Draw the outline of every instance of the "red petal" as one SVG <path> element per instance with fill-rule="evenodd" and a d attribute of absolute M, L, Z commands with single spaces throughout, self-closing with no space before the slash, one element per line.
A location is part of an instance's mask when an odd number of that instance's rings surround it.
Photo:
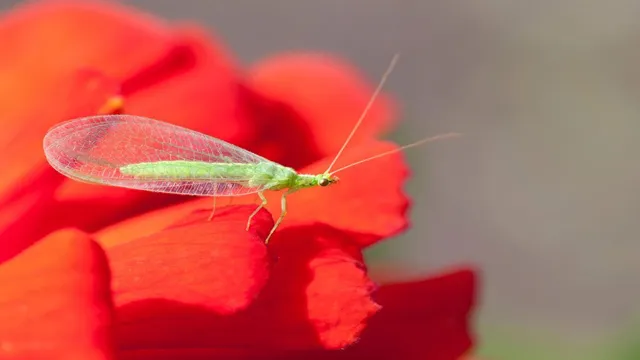
<path fill-rule="evenodd" d="M 100 247 L 84 234 L 76 231 L 66 230 L 56 233 L 42 240 L 16 257 L 0 266 L 0 281 L 2 288 L 0 295 L 0 359 L 108 359 L 111 352 L 109 330 L 111 311 L 108 264 Z"/>
<path fill-rule="evenodd" d="M 336 152 L 340 148 L 373 94 L 373 86 L 364 81 L 362 75 L 353 67 L 335 58 L 318 54 L 298 54 L 292 53 L 278 55 L 254 65 L 247 76 L 246 83 L 250 90 L 267 101 L 252 101 L 259 124 L 260 141 L 265 141 L 255 147 L 261 154 L 289 166 L 297 167 L 306 165 L 313 161 Z M 394 116 L 390 100 L 381 95 L 375 102 L 354 138 L 355 142 L 378 135 L 390 126 Z"/>
<path fill-rule="evenodd" d="M 0 263 L 14 256 L 44 235 L 46 230 L 40 226 L 32 226 L 37 220 L 47 216 L 54 203 L 53 193 L 58 184 L 63 181 L 62 176 L 44 162 L 40 164 L 39 171 L 35 172 L 31 179 L 24 179 L 20 187 L 7 197 L 0 201 L 0 240 L 3 244 L 0 248 Z"/>
<path fill-rule="evenodd" d="M 265 287 L 246 309 L 234 312 L 229 311 L 229 303 L 248 298 L 247 284 L 264 283 L 260 273 L 256 274 L 255 263 L 247 275 L 246 265 L 254 255 L 248 251 L 217 255 L 212 249 L 227 249 L 229 244 L 217 245 L 211 240 L 212 245 L 194 255 L 181 255 L 193 246 L 183 226 L 177 228 L 184 244 L 171 247 L 173 263 L 163 268 L 154 263 L 142 263 L 143 270 L 139 273 L 135 270 L 141 256 L 127 250 L 118 255 L 108 250 L 112 259 L 131 257 L 130 263 L 114 264 L 114 290 L 117 302 L 124 305 L 118 308 L 120 348 L 127 351 L 172 348 L 190 349 L 205 348 L 214 349 L 247 348 L 283 350 L 301 349 L 342 348 L 356 340 L 367 319 L 380 308 L 371 299 L 372 285 L 361 262 L 359 250 L 349 245 L 341 233 L 321 227 L 291 230 L 269 250 L 275 260 L 272 266 L 270 278 Z M 123 300 L 123 290 L 117 276 L 125 270 L 129 272 L 120 276 L 139 301 Z M 240 212 L 232 206 L 237 222 L 233 227 L 241 232 L 249 212 Z M 233 247 L 246 248 L 240 234 L 233 233 Z M 144 250 L 146 254 L 153 254 L 153 247 L 149 241 Z M 199 265 L 198 261 L 210 263 L 207 267 Z M 154 242 L 163 240 L 156 235 Z"/>
<path fill-rule="evenodd" d="M 234 60 L 219 41 L 198 27 L 191 26 L 176 27 L 173 41 L 174 47 L 170 56 L 158 60 L 158 64 L 141 69 L 123 85 L 124 89 L 131 88 L 126 112 L 154 118 L 189 128 L 227 141 L 231 141 L 242 146 L 247 144 L 253 132 L 254 123 L 238 104 L 240 93 L 238 86 Z"/>
<path fill-rule="evenodd" d="M 383 310 L 373 317 L 357 345 L 348 350 L 353 358 L 367 358 L 376 357 L 405 359 L 456 360 L 471 348 L 472 340 L 469 328 L 470 315 L 475 301 L 476 276 L 472 270 L 462 270 L 423 280 L 404 283 L 385 285 L 380 288 L 375 298 L 382 305 Z"/>
<path fill-rule="evenodd" d="M 291 354 L 281 359 L 334 360 L 366 359 L 437 360 L 460 360 L 471 346 L 472 340 L 469 331 L 469 316 L 474 302 L 475 274 L 470 270 L 461 270 L 425 280 L 404 283 L 385 285 L 379 289 L 376 298 L 382 306 L 382 310 L 372 317 L 360 340 L 352 346 L 342 351 L 312 351 Z"/>
<path fill-rule="evenodd" d="M 181 220 L 181 222 L 154 234 L 139 238 L 126 238 L 126 233 L 114 242 L 100 238 L 111 262 L 113 278 L 113 292 L 116 305 L 121 306 L 145 299 L 161 299 L 200 306 L 216 313 L 231 313 L 248 306 L 262 288 L 268 277 L 268 261 L 264 240 L 273 223 L 268 213 L 261 211 L 254 217 L 250 231 L 245 230 L 248 218 L 254 207 L 236 207 L 218 208 L 212 222 L 207 221 L 210 211 L 201 211 Z"/>
<path fill-rule="evenodd" d="M 261 322 L 259 334 L 268 334 L 263 341 L 265 346 L 270 345 L 282 349 L 311 349 L 316 348 L 341 349 L 356 341 L 368 318 L 379 310 L 379 306 L 370 298 L 375 286 L 367 276 L 360 250 L 351 245 L 350 240 L 345 234 L 325 226 L 317 225 L 282 231 L 277 242 L 273 243 L 270 249 L 277 257 L 277 262 L 272 272 L 272 279 L 262 295 L 255 304 L 249 316 L 253 316 L 270 320 Z"/>

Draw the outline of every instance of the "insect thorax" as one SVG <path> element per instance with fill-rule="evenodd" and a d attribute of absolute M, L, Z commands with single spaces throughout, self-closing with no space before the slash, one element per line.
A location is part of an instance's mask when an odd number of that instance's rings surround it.
<path fill-rule="evenodd" d="M 322 175 L 298 174 L 294 169 L 277 164 L 265 162 L 255 165 L 251 179 L 249 182 L 249 186 L 261 186 L 266 190 L 300 189 L 305 188 L 318 186 L 318 182 Z"/>
<path fill-rule="evenodd" d="M 273 190 L 280 190 L 293 187 L 297 178 L 299 176 L 295 170 L 291 168 L 279 165 L 280 164 L 264 162 L 265 163 L 256 164 L 252 171 L 251 177 L 249 181 L 249 186 L 264 187 L 264 189 Z"/>

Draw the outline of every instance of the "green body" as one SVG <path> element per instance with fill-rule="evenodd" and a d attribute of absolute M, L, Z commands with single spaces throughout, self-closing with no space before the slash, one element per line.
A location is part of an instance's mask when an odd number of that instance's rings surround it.
<path fill-rule="evenodd" d="M 245 163 L 211 163 L 195 161 L 178 161 L 164 161 L 137 163 L 124 166 L 119 169 L 121 173 L 139 178 L 177 180 L 199 180 L 216 182 L 234 182 L 248 188 L 255 188 L 256 191 L 289 189 L 294 191 L 299 189 L 317 186 L 327 175 L 316 175 L 298 174 L 294 169 L 269 162 L 264 162 L 255 164 Z"/>
<path fill-rule="evenodd" d="M 247 163 L 222 163 L 218 162 L 212 163 L 196 161 L 175 160 L 177 161 L 160 161 L 131 164 L 118 168 L 123 175 L 129 175 L 139 179 L 175 181 L 208 181 L 214 183 L 236 183 L 248 191 L 223 191 L 209 195 L 216 196 L 230 196 L 257 193 L 261 200 L 261 204 L 250 216 L 247 223 L 247 231 L 251 223 L 251 220 L 256 213 L 267 204 L 267 200 L 264 196 L 263 191 L 268 190 L 276 191 L 286 189 L 281 199 L 281 213 L 265 240 L 267 242 L 284 218 L 287 212 L 286 197 L 290 194 L 300 189 L 318 186 L 327 186 L 337 182 L 338 178 L 329 174 L 312 175 L 304 174 L 298 174 L 294 169 L 271 162 Z M 211 220 L 215 212 L 215 201 L 214 208 L 209 218 Z"/>

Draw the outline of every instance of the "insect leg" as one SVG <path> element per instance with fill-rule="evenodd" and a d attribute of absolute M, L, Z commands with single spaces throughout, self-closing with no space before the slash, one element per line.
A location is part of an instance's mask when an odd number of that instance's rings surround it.
<path fill-rule="evenodd" d="M 280 216 L 277 220 L 269 234 L 265 240 L 265 245 L 269 240 L 272 235 L 279 226 L 287 213 L 287 205 L 286 200 L 287 196 L 297 190 L 290 189 L 284 193 L 281 199 L 281 212 Z"/>
<path fill-rule="evenodd" d="M 208 221 L 211 221 L 214 216 L 216 209 L 216 204 L 217 196 L 214 196 L 213 199 L 213 208 L 210 215 L 208 219 Z"/>
<path fill-rule="evenodd" d="M 252 218 L 257 214 L 257 212 L 267 204 L 267 200 L 262 192 L 259 192 L 257 193 L 261 200 L 261 204 L 258 207 L 250 216 L 247 223 L 246 229 L 248 232 L 251 222 Z"/>

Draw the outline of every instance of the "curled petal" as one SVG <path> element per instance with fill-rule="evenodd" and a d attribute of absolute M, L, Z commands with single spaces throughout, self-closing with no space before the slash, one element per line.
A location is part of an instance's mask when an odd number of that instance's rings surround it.
<path fill-rule="evenodd" d="M 109 331 L 112 313 L 109 284 L 109 271 L 106 259 L 101 248 L 85 234 L 74 230 L 62 230 L 47 237 L 0 266 L 0 320 L 0 358 L 5 359 L 107 359 L 111 358 L 111 339 Z"/>

